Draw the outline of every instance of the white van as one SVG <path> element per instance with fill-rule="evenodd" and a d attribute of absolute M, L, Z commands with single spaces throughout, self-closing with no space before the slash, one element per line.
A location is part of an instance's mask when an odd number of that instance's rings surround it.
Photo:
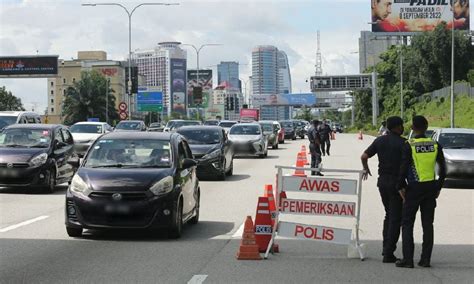
<path fill-rule="evenodd" d="M 9 125 L 16 124 L 40 124 L 41 122 L 41 118 L 39 114 L 33 112 L 17 111 L 0 111 L 0 130 L 4 128 Z"/>

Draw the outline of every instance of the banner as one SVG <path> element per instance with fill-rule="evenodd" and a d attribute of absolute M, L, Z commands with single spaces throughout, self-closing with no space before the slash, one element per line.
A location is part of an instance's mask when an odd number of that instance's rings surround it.
<path fill-rule="evenodd" d="M 58 73 L 58 56 L 0 56 L 0 77 L 47 77 L 56 76 Z"/>
<path fill-rule="evenodd" d="M 290 214 L 313 215 L 332 216 L 351 217 L 355 217 L 356 202 L 330 201 L 309 200 L 289 199 L 282 199 L 281 201 L 280 212 Z"/>
<path fill-rule="evenodd" d="M 343 244 L 349 244 L 351 240 L 352 229 L 346 229 L 327 227 L 315 225 L 310 225 L 287 222 L 279 222 L 278 229 L 278 235 L 285 237 L 318 241 L 330 243 Z"/>
<path fill-rule="evenodd" d="M 197 107 L 198 105 L 203 108 L 207 108 L 209 104 L 208 100 L 212 91 L 212 83 L 213 85 L 212 76 L 212 70 L 199 70 L 199 83 L 197 80 L 197 70 L 188 70 L 187 75 L 187 91 L 188 103 L 189 107 Z M 193 87 L 202 87 L 202 98 L 201 100 L 193 98 Z"/>
<path fill-rule="evenodd" d="M 292 94 L 270 95 L 251 95 L 252 106 L 257 107 L 264 105 L 282 105 L 301 106 L 305 105 L 308 106 L 312 106 L 316 104 L 316 95 L 312 94 Z"/>
<path fill-rule="evenodd" d="M 186 59 L 170 59 L 171 78 L 170 95 L 171 112 L 180 113 L 178 114 L 186 115 L 186 107 L 187 102 L 186 95 Z"/>
<path fill-rule="evenodd" d="M 456 30 L 464 30 L 469 31 L 470 27 L 469 10 L 469 0 L 371 0 L 372 32 L 418 32 L 431 31 L 439 24 L 444 21 L 448 24 L 448 28 L 452 29 L 452 19 L 454 15 L 454 25 Z M 454 13 L 452 9 L 451 2 L 454 2 Z"/>
<path fill-rule="evenodd" d="M 288 176 L 283 176 L 282 188 L 284 191 L 307 192 L 334 194 L 351 195 L 355 195 L 357 192 L 357 180 L 339 179 L 322 178 L 310 177 Z"/>

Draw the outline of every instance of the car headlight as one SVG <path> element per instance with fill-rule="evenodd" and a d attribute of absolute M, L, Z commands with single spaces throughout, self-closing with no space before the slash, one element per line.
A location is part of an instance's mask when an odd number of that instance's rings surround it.
<path fill-rule="evenodd" d="M 150 187 L 150 191 L 155 195 L 157 195 L 157 196 L 166 194 L 172 191 L 173 187 L 173 179 L 171 176 L 167 176 L 154 184 L 154 185 Z"/>
<path fill-rule="evenodd" d="M 41 165 L 45 164 L 48 158 L 48 156 L 45 152 L 34 157 L 30 160 L 29 165 L 32 167 L 37 167 Z"/>
<path fill-rule="evenodd" d="M 203 156 L 202 158 L 205 159 L 213 159 L 219 157 L 221 153 L 221 150 L 219 149 L 216 150 L 210 153 Z"/>
<path fill-rule="evenodd" d="M 90 191 L 90 189 L 86 182 L 77 174 L 75 174 L 72 180 L 70 185 L 70 189 L 72 192 L 82 194 L 87 196 Z"/>

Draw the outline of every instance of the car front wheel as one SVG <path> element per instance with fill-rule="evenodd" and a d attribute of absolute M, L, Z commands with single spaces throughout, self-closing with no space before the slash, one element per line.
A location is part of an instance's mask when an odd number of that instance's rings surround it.
<path fill-rule="evenodd" d="M 199 222 L 199 218 L 200 202 L 200 195 L 199 190 L 198 193 L 195 208 L 195 216 L 190 219 L 189 223 L 193 225 L 197 224 Z"/>
<path fill-rule="evenodd" d="M 52 168 L 46 172 L 46 184 L 44 188 L 45 193 L 52 193 L 55 191 L 56 181 L 56 172 L 54 168 Z"/>
<path fill-rule="evenodd" d="M 182 233 L 182 229 L 183 223 L 182 216 L 183 206 L 181 200 L 180 200 L 173 215 L 173 218 L 171 227 L 169 228 L 168 235 L 170 238 L 177 239 L 181 237 Z"/>

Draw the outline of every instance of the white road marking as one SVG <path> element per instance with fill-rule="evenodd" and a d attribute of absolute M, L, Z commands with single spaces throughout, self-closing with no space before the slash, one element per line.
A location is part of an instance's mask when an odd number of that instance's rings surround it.
<path fill-rule="evenodd" d="M 198 284 L 203 283 L 208 276 L 209 275 L 195 275 L 186 283 L 191 284 Z"/>
<path fill-rule="evenodd" d="M 238 229 L 233 235 L 232 238 L 234 239 L 241 238 L 244 230 L 244 227 L 245 223 L 242 223 L 240 227 Z"/>
<path fill-rule="evenodd" d="M 45 215 L 44 215 L 36 218 L 31 219 L 17 224 L 13 225 L 0 229 L 0 233 L 2 233 L 19 228 L 20 227 L 28 225 L 38 221 L 44 220 L 45 219 L 50 217 Z"/>

